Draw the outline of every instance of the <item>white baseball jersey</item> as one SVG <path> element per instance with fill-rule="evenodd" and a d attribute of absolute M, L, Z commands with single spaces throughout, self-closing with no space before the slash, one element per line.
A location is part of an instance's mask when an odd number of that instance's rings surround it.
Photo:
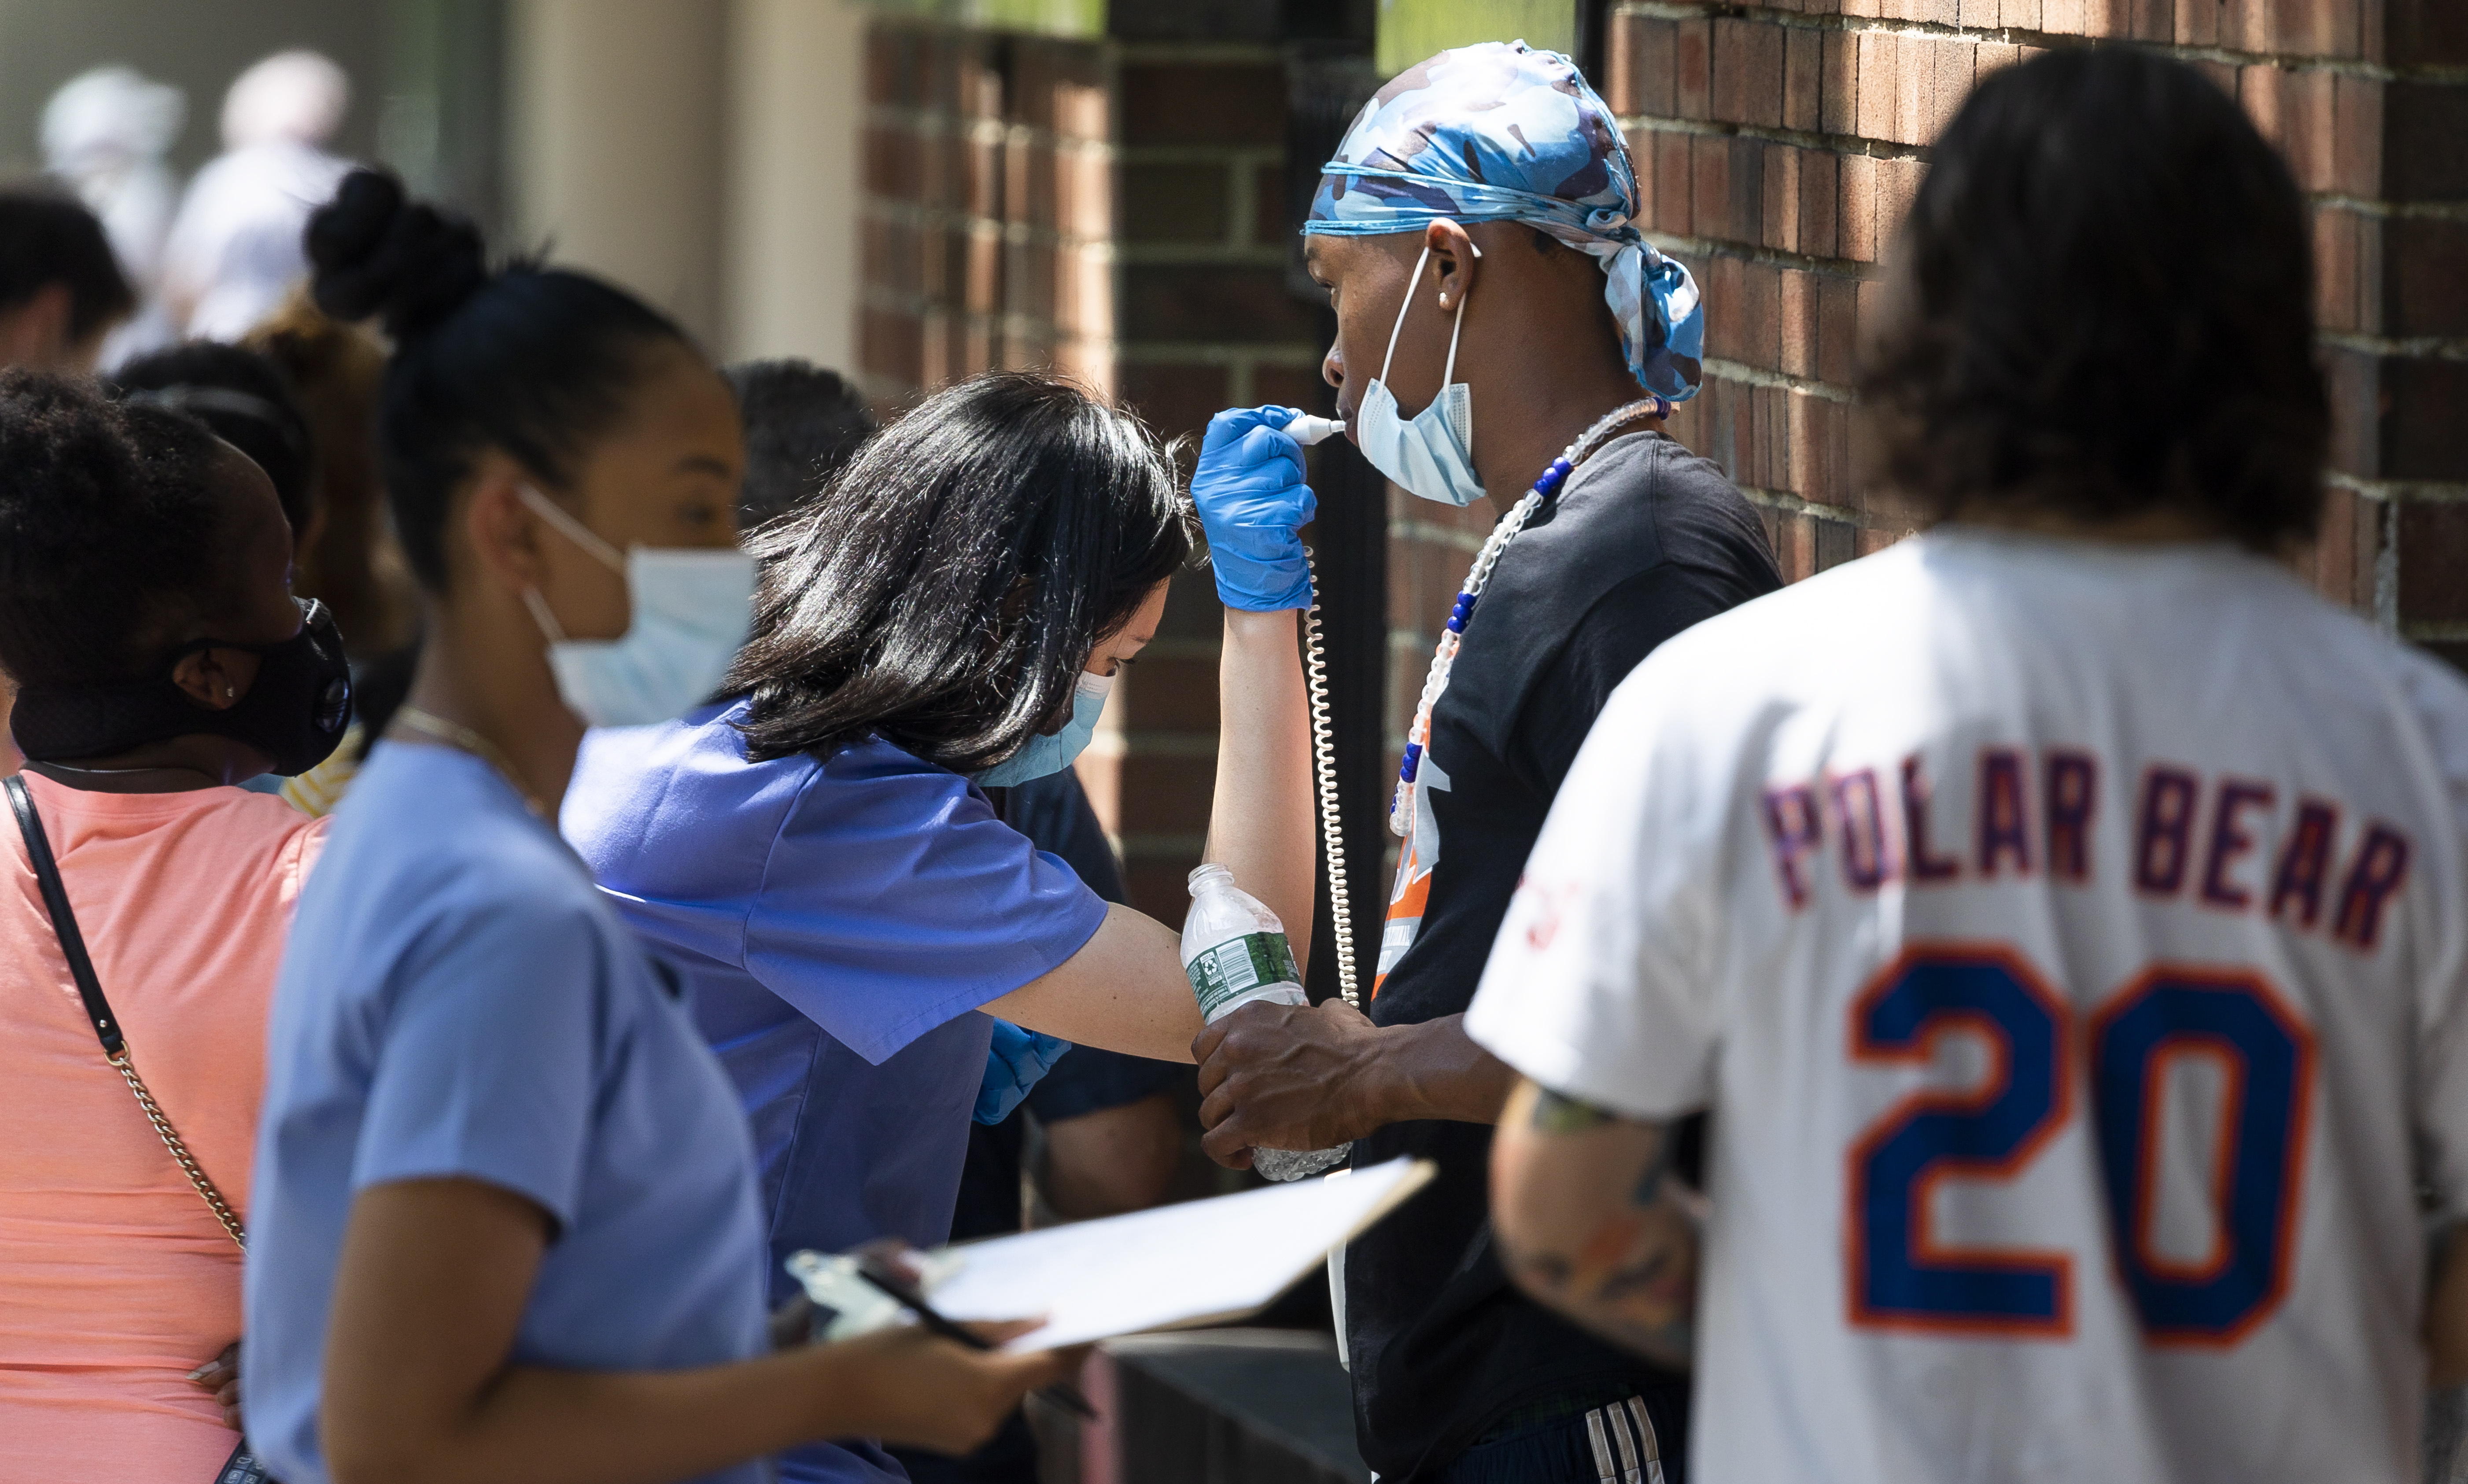
<path fill-rule="evenodd" d="M 2128 549 L 1970 529 L 1918 537 L 1716 618 L 1666 643 L 1615 692 L 1558 797 L 1467 1020 L 1472 1036 L 1542 1085 L 1644 1119 L 1714 1108 L 1692 1463 L 1700 1484 L 1970 1484 L 1989 1480 L 2414 1481 L 2425 1361 L 2417 1337 L 2427 1255 L 2419 1191 L 2448 1220 L 2468 1191 L 2468 685 L 2255 559 L 2223 546 Z"/>

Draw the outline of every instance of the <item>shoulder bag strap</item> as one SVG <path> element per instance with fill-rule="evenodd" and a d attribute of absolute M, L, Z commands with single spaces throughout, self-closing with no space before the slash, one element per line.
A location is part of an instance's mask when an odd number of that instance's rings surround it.
<path fill-rule="evenodd" d="M 208 1205 L 234 1243 L 246 1251 L 243 1224 L 183 1142 L 133 1066 L 121 1030 L 103 991 L 70 904 L 41 820 L 21 775 L 11 775 L 1 781 L 26 846 L 49 916 L 78 989 L 89 1023 L 93 1026 L 107 1061 L 125 1079 L 151 1126 L 196 1193 Z"/>

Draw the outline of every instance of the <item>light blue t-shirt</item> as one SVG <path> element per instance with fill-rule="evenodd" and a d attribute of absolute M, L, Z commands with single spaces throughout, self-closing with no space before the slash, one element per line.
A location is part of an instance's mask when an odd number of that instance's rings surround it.
<path fill-rule="evenodd" d="M 515 1363 L 586 1369 L 664 1370 L 744 1359 L 766 1351 L 764 1244 L 749 1141 L 732 1089 L 668 983 L 566 847 L 486 762 L 439 745 L 381 743 L 356 780 L 300 902 L 277 990 L 252 1191 L 242 1362 L 250 1443 L 286 1484 L 327 1481 L 317 1427 L 321 1369 L 340 1246 L 353 1197 L 372 1185 L 456 1176 L 486 1181 L 534 1200 L 556 1221 L 514 1341 Z M 773 1476 L 767 1460 L 706 1475 L 706 1484 L 757 1484 Z"/>
<path fill-rule="evenodd" d="M 767 1269 L 776 1299 L 790 1292 L 781 1263 L 796 1249 L 840 1250 L 887 1234 L 930 1246 L 948 1238 L 993 1022 L 975 1009 L 1063 964 L 1097 933 L 1107 907 L 1069 869 L 997 818 L 984 794 L 962 777 L 874 740 L 820 763 L 806 755 L 750 765 L 736 728 L 743 702 L 708 705 L 673 723 L 590 733 L 562 808 L 561 826 L 626 918 L 686 980 L 693 1017 L 735 1082 L 756 1142 L 771 1243 Z M 784 1480 L 843 1483 L 904 1478 L 897 1464 L 867 1443 L 802 1448 L 780 1459 Z"/>

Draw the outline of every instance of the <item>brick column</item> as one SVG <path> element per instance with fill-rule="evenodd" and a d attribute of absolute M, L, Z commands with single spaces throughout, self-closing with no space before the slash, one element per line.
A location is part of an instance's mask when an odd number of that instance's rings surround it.
<path fill-rule="evenodd" d="M 1078 377 L 1104 395 L 1113 383 L 1112 219 L 1109 61 L 1102 46 L 875 19 L 867 34 L 859 370 L 870 394 L 888 411 L 959 377 L 997 367 L 1046 366 Z"/>
<path fill-rule="evenodd" d="M 1317 406 L 1318 329 L 1310 308 L 1287 287 L 1286 85 L 1276 52 L 1255 44 L 1131 44 L 1117 47 L 1119 236 L 1115 251 L 1120 297 L 1119 385 L 1123 399 L 1165 437 L 1187 440 L 1180 463 L 1190 468 L 1208 418 L 1221 408 L 1268 402 Z M 1107 724 L 1120 727 L 1108 829 L 1116 828 L 1134 903 L 1167 923 L 1179 923 L 1187 899 L 1183 879 L 1200 857 L 1215 770 L 1220 609 L 1207 575 L 1181 579 L 1157 640 L 1123 684 Z M 1083 770 L 1104 815 L 1106 757 Z"/>
<path fill-rule="evenodd" d="M 2460 661 L 2468 661 L 2468 9 L 2451 0 L 1804 0 L 1794 3 L 1624 0 L 1610 15 L 1604 91 L 1628 126 L 1651 237 L 1688 263 L 1707 296 L 1708 334 L 1705 390 L 1673 420 L 1673 435 L 1721 463 L 1764 510 L 1787 577 L 1796 579 L 1887 543 L 1902 533 L 1850 482 L 1848 420 L 1858 320 L 1876 304 L 1878 263 L 1927 166 L 1928 147 L 1979 76 L 2048 47 L 2113 39 L 2182 57 L 2232 92 L 2287 154 L 2315 217 L 2321 342 L 2334 385 L 2337 430 L 2323 538 L 2304 564 L 2319 590 Z"/>

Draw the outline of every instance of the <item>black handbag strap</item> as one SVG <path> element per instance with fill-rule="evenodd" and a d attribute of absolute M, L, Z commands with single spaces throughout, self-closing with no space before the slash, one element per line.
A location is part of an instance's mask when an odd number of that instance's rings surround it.
<path fill-rule="evenodd" d="M 126 1041 L 98 979 L 69 902 L 43 825 L 21 775 L 11 775 L 1 781 L 23 837 L 53 925 L 78 989 L 89 1022 L 93 1025 L 107 1058 L 120 1056 Z"/>
<path fill-rule="evenodd" d="M 0 780 L 25 840 L 57 938 L 70 968 L 90 1023 L 94 1026 L 108 1064 L 123 1078 L 161 1142 L 198 1196 L 207 1204 L 233 1242 L 246 1251 L 244 1224 L 187 1146 L 136 1070 L 118 1023 L 104 996 L 66 895 L 57 865 L 31 794 L 20 774 Z"/>

